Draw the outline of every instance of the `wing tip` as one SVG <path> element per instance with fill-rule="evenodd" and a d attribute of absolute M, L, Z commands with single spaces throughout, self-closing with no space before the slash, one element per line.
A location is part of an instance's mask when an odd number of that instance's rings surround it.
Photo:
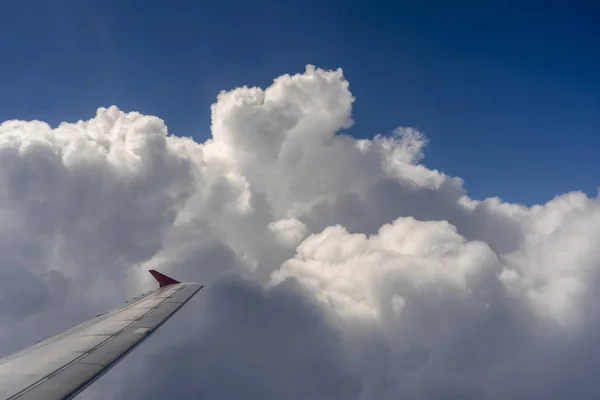
<path fill-rule="evenodd" d="M 151 269 L 149 272 L 159 284 L 160 288 L 171 285 L 180 283 L 180 282 L 168 276 L 163 274 L 157 270 Z"/>

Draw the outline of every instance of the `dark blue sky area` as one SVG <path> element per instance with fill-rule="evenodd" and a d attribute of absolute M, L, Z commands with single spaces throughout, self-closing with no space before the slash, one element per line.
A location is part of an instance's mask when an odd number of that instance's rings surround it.
<path fill-rule="evenodd" d="M 209 134 L 209 108 L 219 90 L 244 85 L 267 86 L 277 75 L 301 72 L 308 63 L 327 68 L 343 67 L 356 99 L 354 114 L 356 124 L 349 132 L 362 138 L 389 132 L 399 125 L 420 127 L 431 140 L 425 164 L 465 179 L 468 192 L 475 198 L 498 195 L 504 199 L 528 204 L 547 201 L 558 193 L 581 189 L 594 196 L 600 183 L 600 61 L 600 7 L 591 2 L 496 2 L 413 1 L 409 2 L 245 1 L 70 1 L 22 0 L 2 3 L 0 9 L 3 21 L 0 27 L 0 119 L 40 119 L 53 123 L 91 118 L 97 107 L 115 104 L 125 110 L 134 110 L 163 117 L 172 133 L 204 140 Z"/>

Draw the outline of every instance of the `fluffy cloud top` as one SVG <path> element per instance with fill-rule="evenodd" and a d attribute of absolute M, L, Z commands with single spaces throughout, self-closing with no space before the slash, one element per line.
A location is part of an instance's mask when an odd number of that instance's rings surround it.
<path fill-rule="evenodd" d="M 269 223 L 268 228 L 273 232 L 275 236 L 281 243 L 290 247 L 295 247 L 306 235 L 307 227 L 300 221 L 291 217 L 291 219 L 283 219 Z"/>
<path fill-rule="evenodd" d="M 600 255 L 600 200 L 577 192 L 560 195 L 545 204 L 529 208 L 492 198 L 479 201 L 469 198 L 461 180 L 420 165 L 428 139 L 415 129 L 400 127 L 391 134 L 361 141 L 338 132 L 351 124 L 353 97 L 341 70 L 328 71 L 309 66 L 303 74 L 280 76 L 266 89 L 244 87 L 220 93 L 212 109 L 212 137 L 203 143 L 169 134 L 161 119 L 111 108 L 98 110 L 94 119 L 52 127 L 42 122 L 6 121 L 0 127 L 0 351 L 6 353 L 77 322 L 153 285 L 144 271 L 157 267 L 182 279 L 206 283 L 208 288 L 148 342 L 84 393 L 82 398 L 162 398 L 176 388 L 178 398 L 323 399 L 466 399 L 597 398 L 600 394 L 594 371 L 600 357 L 598 318 Z"/>

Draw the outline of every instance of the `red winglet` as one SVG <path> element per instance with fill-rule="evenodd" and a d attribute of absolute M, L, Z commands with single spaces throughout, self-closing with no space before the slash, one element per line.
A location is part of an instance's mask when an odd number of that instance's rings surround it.
<path fill-rule="evenodd" d="M 152 276 L 156 279 L 159 284 L 159 287 L 163 288 L 162 287 L 174 284 L 176 284 L 180 283 L 180 282 L 155 270 L 151 269 L 153 270 L 149 270 Z"/>

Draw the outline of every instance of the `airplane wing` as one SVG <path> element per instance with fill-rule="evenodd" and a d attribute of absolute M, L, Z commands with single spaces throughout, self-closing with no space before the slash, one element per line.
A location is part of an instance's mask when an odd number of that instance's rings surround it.
<path fill-rule="evenodd" d="M 36 343 L 30 347 L 0 360 L 0 399 L 21 400 L 46 399 L 71 399 L 105 373 L 149 336 L 204 286 L 192 283 L 181 283 L 155 270 L 149 270 L 161 286 L 158 289 L 131 301 L 122 307 L 100 315 L 57 335 Z"/>

